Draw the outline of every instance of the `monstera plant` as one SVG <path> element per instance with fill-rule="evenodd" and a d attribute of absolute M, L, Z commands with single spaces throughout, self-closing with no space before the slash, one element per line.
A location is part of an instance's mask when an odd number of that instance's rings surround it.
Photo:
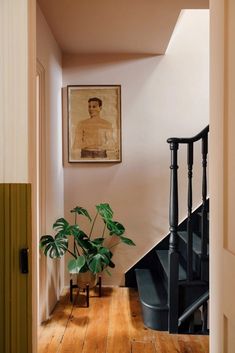
<path fill-rule="evenodd" d="M 111 248 L 121 243 L 132 246 L 135 245 L 133 241 L 125 236 L 125 229 L 123 225 L 117 221 L 113 219 L 113 212 L 109 204 L 106 203 L 102 204 L 96 205 L 96 214 L 93 221 L 87 210 L 82 207 L 78 206 L 69 211 L 74 214 L 74 223 L 70 224 L 65 218 L 60 218 L 52 225 L 55 232 L 55 236 L 49 235 L 43 235 L 40 240 L 40 247 L 42 248 L 45 255 L 53 259 L 63 257 L 67 252 L 73 256 L 68 263 L 68 269 L 70 273 L 76 274 L 89 271 L 95 274 L 99 273 L 105 270 L 110 274 L 108 267 L 113 268 L 116 266 L 112 261 L 112 255 Z M 77 221 L 79 216 L 85 216 L 90 223 L 90 230 L 88 234 L 83 231 Z M 103 224 L 103 230 L 98 237 L 94 237 L 93 232 L 98 217 L 101 217 Z M 105 245 L 108 237 L 109 238 L 116 235 L 117 242 L 109 247 Z M 68 238 L 73 237 L 72 248 Z"/>

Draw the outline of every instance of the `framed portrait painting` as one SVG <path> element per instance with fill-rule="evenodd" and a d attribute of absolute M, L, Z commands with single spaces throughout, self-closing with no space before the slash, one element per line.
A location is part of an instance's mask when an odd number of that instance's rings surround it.
<path fill-rule="evenodd" d="M 121 85 L 69 85 L 67 89 L 68 115 L 68 159 L 70 163 L 85 162 L 121 162 Z"/>

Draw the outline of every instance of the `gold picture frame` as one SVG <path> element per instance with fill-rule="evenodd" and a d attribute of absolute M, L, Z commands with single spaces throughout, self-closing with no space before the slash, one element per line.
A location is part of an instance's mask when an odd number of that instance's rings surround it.
<path fill-rule="evenodd" d="M 68 115 L 68 159 L 69 163 L 94 162 L 102 162 L 117 163 L 121 162 L 121 85 L 69 85 L 67 89 Z"/>

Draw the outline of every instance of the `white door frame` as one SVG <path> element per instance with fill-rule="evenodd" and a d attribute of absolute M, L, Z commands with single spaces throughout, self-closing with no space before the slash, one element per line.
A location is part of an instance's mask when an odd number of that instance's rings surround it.
<path fill-rule="evenodd" d="M 234 183 L 235 177 L 235 156 L 234 152 L 235 116 L 235 72 L 234 68 L 235 48 L 235 4 L 234 0 L 211 0 L 211 50 L 210 54 L 211 72 L 210 107 L 211 113 L 210 178 L 210 192 L 211 196 L 210 205 L 210 232 L 211 236 L 210 243 L 210 286 L 211 290 L 210 313 L 210 324 L 211 330 L 210 341 L 211 352 L 216 353 L 233 353 L 235 348 L 235 338 L 234 334 L 235 326 L 235 309 L 234 302 L 235 280 L 235 237 L 234 233 L 235 227 L 234 207 L 235 191 Z"/>
<path fill-rule="evenodd" d="M 45 70 L 43 66 L 37 58 L 37 203 L 38 201 L 37 210 L 37 218 L 38 222 L 37 229 L 38 258 L 38 270 L 37 274 L 38 282 L 38 322 L 39 324 L 47 319 L 49 314 L 48 311 L 48 306 L 45 301 L 47 297 L 47 257 L 41 255 L 39 248 L 39 243 L 40 235 L 46 234 L 46 133 L 45 110 Z"/>
<path fill-rule="evenodd" d="M 29 181 L 32 185 L 32 247 L 31 251 L 32 275 L 32 316 L 32 353 L 38 353 L 38 297 L 37 284 L 38 262 L 37 226 L 38 222 L 37 217 L 37 206 L 38 202 L 37 197 L 37 155 L 36 144 L 35 142 L 37 138 L 36 99 L 36 0 L 28 0 L 28 169 Z"/>

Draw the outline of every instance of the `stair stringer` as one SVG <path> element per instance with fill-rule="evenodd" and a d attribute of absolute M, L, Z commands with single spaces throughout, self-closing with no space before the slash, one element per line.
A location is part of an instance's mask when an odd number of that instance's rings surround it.
<path fill-rule="evenodd" d="M 135 269 L 138 268 L 138 269 L 145 268 L 154 268 L 155 263 L 155 259 L 154 252 L 156 248 L 160 250 L 167 250 L 169 247 L 169 239 L 170 233 L 166 234 L 146 252 L 142 255 L 142 257 L 128 268 L 125 273 L 125 286 L 128 287 L 136 288 L 137 286 L 135 274 Z M 187 223 L 187 214 L 186 214 L 179 223 L 178 229 L 180 230 L 185 228 L 185 227 Z M 201 211 L 200 210 L 202 206 L 201 204 L 200 204 L 194 207 L 192 214 L 196 214 Z"/>

